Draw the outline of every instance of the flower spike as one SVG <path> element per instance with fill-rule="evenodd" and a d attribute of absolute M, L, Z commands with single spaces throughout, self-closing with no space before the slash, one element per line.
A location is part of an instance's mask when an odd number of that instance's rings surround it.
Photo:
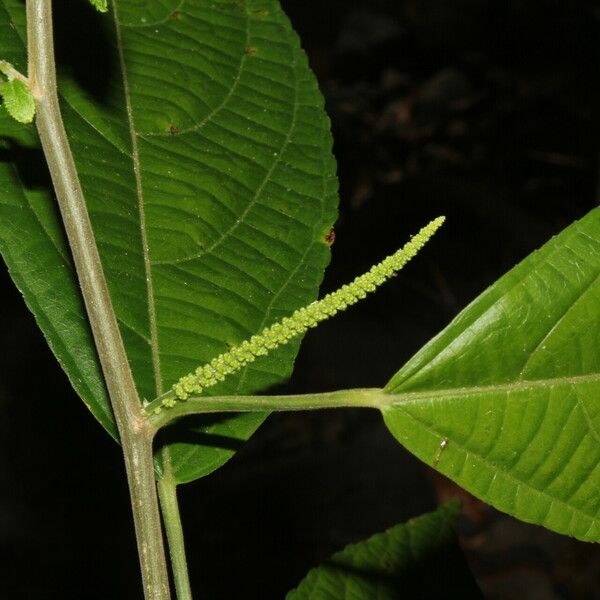
<path fill-rule="evenodd" d="M 199 395 L 205 389 L 225 380 L 227 376 L 238 371 L 261 356 L 282 345 L 340 311 L 364 298 L 406 265 L 428 241 L 444 222 L 445 217 L 438 217 L 423 228 L 399 250 L 350 283 L 323 298 L 295 311 L 291 316 L 285 317 L 227 352 L 218 356 L 206 364 L 197 368 L 194 372 L 183 377 L 174 385 L 171 391 L 159 398 L 147 408 L 147 412 L 160 412 L 161 407 L 171 407 L 179 400 L 185 400 L 192 395 Z"/>

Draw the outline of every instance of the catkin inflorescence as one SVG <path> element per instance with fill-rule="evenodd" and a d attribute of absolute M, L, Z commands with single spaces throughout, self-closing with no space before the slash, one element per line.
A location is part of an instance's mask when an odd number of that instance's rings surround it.
<path fill-rule="evenodd" d="M 184 400 L 193 395 L 199 395 L 205 389 L 222 381 L 228 376 L 281 345 L 302 334 L 322 321 L 364 298 L 401 269 L 423 247 L 444 221 L 444 217 L 439 217 L 424 227 L 399 250 L 350 283 L 303 308 L 298 309 L 290 316 L 284 318 L 225 353 L 218 356 L 192 373 L 183 377 L 174 385 L 170 394 L 162 400 L 162 406 L 171 407 L 179 400 Z"/>

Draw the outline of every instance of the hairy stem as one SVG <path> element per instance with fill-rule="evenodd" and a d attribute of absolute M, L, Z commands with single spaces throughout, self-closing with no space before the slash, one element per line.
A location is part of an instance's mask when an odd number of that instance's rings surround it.
<path fill-rule="evenodd" d="M 158 487 L 161 509 L 167 535 L 171 564 L 177 597 L 178 600 L 192 600 L 192 593 L 189 580 L 184 538 L 177 495 L 177 484 L 173 476 L 168 448 L 162 452 L 163 464 L 163 476 L 158 482 Z"/>
<path fill-rule="evenodd" d="M 57 91 L 52 22 L 52 0 L 27 0 L 27 17 L 29 76 L 30 87 L 36 101 L 37 116 L 36 123 L 54 186 L 98 353 L 111 401 L 123 449 L 132 505 L 146 600 L 168 600 L 170 596 L 153 466 L 152 441 L 155 430 L 141 415 L 141 405 L 129 365 L 108 290 L 86 205 L 61 115 Z"/>
<path fill-rule="evenodd" d="M 270 396 L 219 396 L 194 397 L 180 402 L 169 408 L 163 408 L 158 413 L 152 412 L 148 419 L 159 429 L 184 416 L 207 413 L 230 412 L 288 411 L 303 410 L 315 410 L 319 409 L 353 407 L 382 409 L 391 406 L 395 400 L 397 396 L 385 393 L 383 389 L 377 388 L 367 388 L 304 395 Z"/>

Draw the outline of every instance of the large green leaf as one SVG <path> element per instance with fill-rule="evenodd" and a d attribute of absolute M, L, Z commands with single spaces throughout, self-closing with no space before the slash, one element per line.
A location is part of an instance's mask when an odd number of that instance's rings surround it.
<path fill-rule="evenodd" d="M 415 355 L 390 381 L 385 391 L 403 395 L 392 408 L 384 410 L 385 422 L 396 437 L 414 454 L 490 504 L 519 518 L 585 540 L 600 542 L 600 209 L 596 209 L 536 251 L 477 298 L 446 329 Z"/>
<path fill-rule="evenodd" d="M 482 597 L 456 541 L 454 530 L 460 506 L 458 502 L 454 501 L 441 507 L 437 511 L 423 515 L 373 536 L 367 540 L 347 547 L 334 555 L 329 561 L 311 570 L 299 586 L 286 596 L 286 600 L 395 600 L 421 598 L 478 598 Z"/>
<path fill-rule="evenodd" d="M 330 254 L 324 237 L 335 216 L 337 188 L 329 127 L 318 88 L 296 36 L 276 0 L 150 1 L 116 0 L 107 15 L 99 15 L 86 3 L 56 3 L 58 34 L 66 67 L 60 79 L 62 108 L 129 360 L 141 397 L 150 400 L 184 374 L 315 297 Z M 13 163 L 0 166 L 1 207 L 0 226 L 1 250 L 14 278 L 79 394 L 109 431 L 115 431 L 57 215 L 47 189 L 22 183 Z M 246 439 L 264 419 L 263 413 L 199 423 L 178 438 L 170 437 L 173 469 L 178 481 L 189 481 L 216 468 L 230 456 L 237 441 Z M 298 344 L 292 344 L 215 388 L 213 393 L 248 393 L 274 384 L 289 375 Z M 0 0 L 0 55 L 24 70 L 24 8 L 21 0 Z M 18 130 L 2 115 L 0 130 L 7 146 L 35 158 L 32 130 Z M 20 171 L 27 175 L 32 162 L 24 160 Z"/>

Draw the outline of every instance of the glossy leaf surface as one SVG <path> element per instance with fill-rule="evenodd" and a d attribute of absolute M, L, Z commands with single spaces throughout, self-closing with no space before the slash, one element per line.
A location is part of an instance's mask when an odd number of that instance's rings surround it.
<path fill-rule="evenodd" d="M 483 500 L 516 517 L 585 540 L 600 542 L 600 209 L 596 209 L 536 251 L 477 298 L 448 327 L 421 350 L 391 379 L 385 391 L 404 395 L 393 408 L 384 410 L 385 421 L 392 432 L 409 450 Z"/>
<path fill-rule="evenodd" d="M 285 600 L 391 600 L 446 597 L 459 598 L 482 598 L 455 539 L 454 529 L 459 510 L 459 502 L 451 502 L 435 511 L 416 518 L 373 536 L 367 540 L 347 547 L 334 555 L 329 561 L 311 570 L 296 589 L 288 593 Z"/>
<path fill-rule="evenodd" d="M 87 4 L 57 9 L 57 40 L 63 40 L 66 68 L 60 82 L 63 113 L 83 185 L 117 317 L 140 395 L 149 401 L 184 374 L 315 297 L 330 253 L 324 237 L 336 215 L 337 187 L 328 121 L 317 85 L 291 26 L 275 0 L 155 1 L 116 0 L 104 16 Z M 14 166 L 2 162 L 2 251 L 13 275 L 78 392 L 112 433 L 114 428 L 51 194 L 41 186 L 34 190 L 18 178 Z M 187 481 L 212 471 L 232 455 L 232 449 L 254 431 L 265 416 L 256 414 L 200 422 L 168 439 L 176 480 Z M 294 343 L 216 387 L 214 393 L 241 394 L 266 388 L 289 375 L 297 347 Z M 0 54 L 21 69 L 24 63 L 24 7 L 20 0 L 0 1 Z M 2 118 L 0 132 L 25 149 L 34 148 L 32 132 L 18 132 Z M 69 37 L 73 31 L 86 31 L 78 48 Z"/>

